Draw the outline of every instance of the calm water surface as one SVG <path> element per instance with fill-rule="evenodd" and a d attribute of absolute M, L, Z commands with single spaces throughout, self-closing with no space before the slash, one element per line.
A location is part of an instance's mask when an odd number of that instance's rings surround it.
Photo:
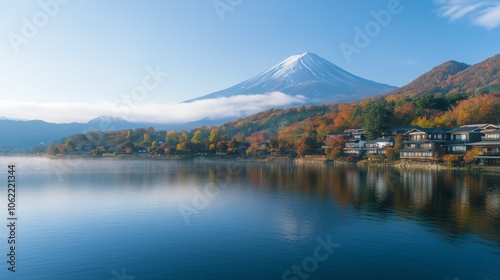
<path fill-rule="evenodd" d="M 6 185 L 0 196 L 0 248 L 0 279 L 232 279 L 500 279 L 500 177 L 494 175 L 410 170 L 376 169 L 319 165 L 297 166 L 292 164 L 242 163 L 226 161 L 202 161 L 54 160 L 38 158 L 5 158 L 0 158 L 6 182 L 7 164 L 16 164 L 17 194 L 17 260 L 15 273 L 7 272 L 7 198 Z"/>

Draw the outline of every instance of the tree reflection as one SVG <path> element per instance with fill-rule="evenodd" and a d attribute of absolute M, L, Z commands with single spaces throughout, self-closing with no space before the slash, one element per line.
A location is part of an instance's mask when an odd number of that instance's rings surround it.
<path fill-rule="evenodd" d="M 372 167 L 340 166 L 312 164 L 308 165 L 295 165 L 291 163 L 246 163 L 239 179 L 261 189 L 272 189 L 317 197 L 321 200 L 331 199 L 344 208 L 351 208 L 358 212 L 382 218 L 395 215 L 403 218 L 417 221 L 444 235 L 448 238 L 462 238 L 467 234 L 472 233 L 500 243 L 500 187 L 498 183 L 498 176 L 454 171 L 422 170 Z"/>

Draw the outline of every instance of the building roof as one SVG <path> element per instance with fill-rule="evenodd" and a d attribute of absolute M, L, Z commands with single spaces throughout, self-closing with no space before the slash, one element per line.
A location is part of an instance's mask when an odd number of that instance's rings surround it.
<path fill-rule="evenodd" d="M 394 127 L 390 127 L 385 130 L 409 130 L 413 129 L 417 128 L 415 129 L 419 129 L 422 127 L 416 126 L 392 126 Z"/>
<path fill-rule="evenodd" d="M 331 132 L 327 135 L 349 135 L 352 133 L 348 132 Z"/>
<path fill-rule="evenodd" d="M 473 158 L 482 159 L 500 159 L 500 156 L 476 156 Z"/>
<path fill-rule="evenodd" d="M 406 134 L 410 134 L 408 133 L 419 131 L 431 134 L 440 133 L 445 133 L 451 129 L 448 128 L 415 128 L 411 130 L 405 133 Z"/>
<path fill-rule="evenodd" d="M 484 127 L 489 125 L 491 124 L 469 124 L 465 125 L 460 126 L 462 127 Z"/>
<path fill-rule="evenodd" d="M 446 132 L 449 133 L 468 132 L 480 133 L 480 128 L 482 127 L 476 126 L 460 126 L 462 127 L 455 128 L 448 131 Z M 476 130 L 478 131 L 473 131 Z"/>
<path fill-rule="evenodd" d="M 468 145 L 478 146 L 489 145 L 496 145 L 500 146 L 500 140 L 498 141 L 483 141 L 471 143 L 465 144 Z"/>
<path fill-rule="evenodd" d="M 419 140 L 414 140 L 402 141 L 405 143 L 411 144 L 416 143 L 414 144 L 431 143 L 444 143 L 451 142 L 448 140 L 440 139 L 436 140 L 426 139 L 423 139 Z"/>
<path fill-rule="evenodd" d="M 486 130 L 481 131 L 484 133 L 496 133 L 500 132 L 500 128 L 496 128 L 498 129 Z"/>
<path fill-rule="evenodd" d="M 355 128 L 357 129 L 347 129 L 343 131 L 346 133 L 365 133 L 364 129 L 360 128 Z"/>
<path fill-rule="evenodd" d="M 394 142 L 394 139 L 392 138 L 380 138 L 373 140 L 368 143 L 375 143 L 390 142 Z"/>

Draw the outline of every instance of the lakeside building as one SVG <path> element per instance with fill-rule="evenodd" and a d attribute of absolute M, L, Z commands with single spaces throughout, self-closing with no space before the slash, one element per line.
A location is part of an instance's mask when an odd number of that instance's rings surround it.
<path fill-rule="evenodd" d="M 386 154 L 386 153 L 385 149 L 390 147 L 390 148 L 394 147 L 395 142 L 394 138 L 379 138 L 374 140 L 367 143 L 365 148 L 366 154 L 366 155 L 371 156 L 369 155 L 381 156 Z"/>
<path fill-rule="evenodd" d="M 476 147 L 479 151 L 479 155 L 475 157 L 481 164 L 494 165 L 500 165 L 500 126 L 489 124 L 469 124 L 454 128 L 423 128 L 416 126 L 400 126 L 387 128 L 382 137 L 371 141 L 366 141 L 366 134 L 364 130 L 359 128 L 353 129 L 347 129 L 342 132 L 335 132 L 329 133 L 325 140 L 327 140 L 333 137 L 342 139 L 345 141 L 343 153 L 348 156 L 352 156 L 360 158 L 370 156 L 385 156 L 387 147 L 394 147 L 395 143 L 395 136 L 402 135 L 403 143 L 403 147 L 399 150 L 401 159 L 416 161 L 434 161 L 446 154 L 452 154 L 463 155 L 468 151 Z"/>
<path fill-rule="evenodd" d="M 479 160 L 481 164 L 490 165 L 500 165 L 500 126 L 490 125 L 486 125 L 481 132 L 481 141 L 465 144 L 468 146 L 478 148 L 480 154 L 474 158 Z"/>
<path fill-rule="evenodd" d="M 403 135 L 409 140 L 402 141 L 404 146 L 400 153 L 400 159 L 423 160 L 434 160 L 437 156 L 445 154 L 445 145 L 448 143 L 450 134 L 446 132 L 450 129 L 436 128 L 430 129 L 418 128 L 414 128 Z"/>
<path fill-rule="evenodd" d="M 413 129 L 418 129 L 421 127 L 417 126 L 396 126 L 385 129 L 384 137 L 390 137 L 392 138 L 400 134 L 401 135 L 403 135 Z"/>
<path fill-rule="evenodd" d="M 489 124 L 475 124 L 471 125 L 464 125 L 447 131 L 450 135 L 450 139 L 446 146 L 447 146 L 446 152 L 450 154 L 463 154 L 467 151 L 471 149 L 471 146 L 466 144 L 477 142 L 481 141 L 482 131 Z"/>

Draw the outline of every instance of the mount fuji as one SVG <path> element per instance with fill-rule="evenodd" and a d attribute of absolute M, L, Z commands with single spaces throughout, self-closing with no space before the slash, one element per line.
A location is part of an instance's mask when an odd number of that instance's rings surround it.
<path fill-rule="evenodd" d="M 273 92 L 281 92 L 287 95 L 298 95 L 304 98 L 304 102 L 308 104 L 321 104 L 339 102 L 347 102 L 359 100 L 366 97 L 383 94 L 393 91 L 396 87 L 376 82 L 359 77 L 344 70 L 325 59 L 313 53 L 306 52 L 302 54 L 294 55 L 290 57 L 266 71 L 250 79 L 226 89 L 219 91 L 197 98 L 186 101 L 185 102 L 226 97 L 230 97 L 240 95 L 248 95 L 265 94 Z"/>

